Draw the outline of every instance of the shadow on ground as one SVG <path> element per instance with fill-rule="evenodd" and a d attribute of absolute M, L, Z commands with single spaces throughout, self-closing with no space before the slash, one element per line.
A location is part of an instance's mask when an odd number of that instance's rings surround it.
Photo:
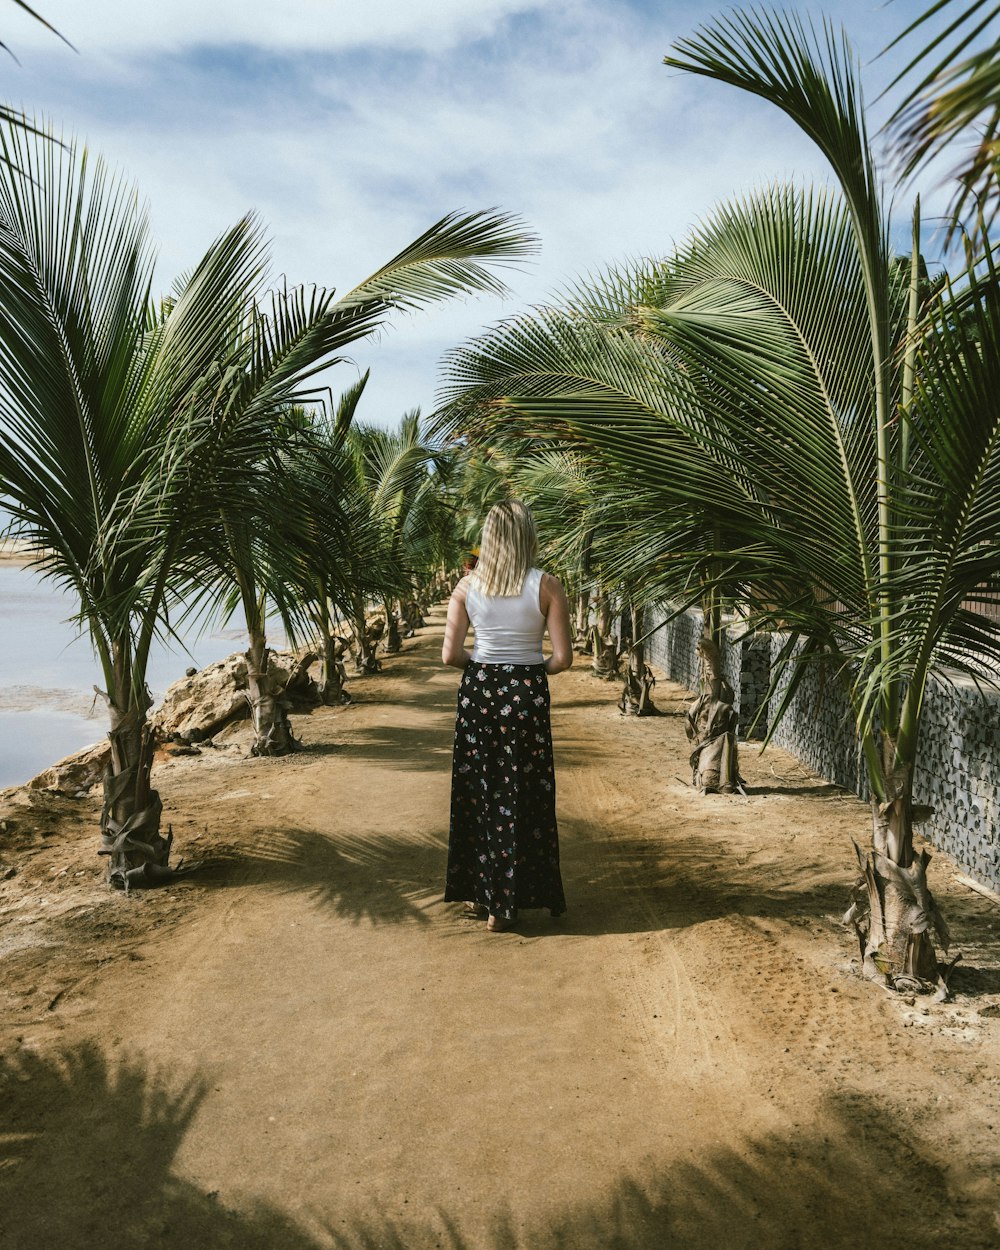
<path fill-rule="evenodd" d="M 380 725 L 365 729 L 352 729 L 350 736 L 334 750 L 343 759 L 352 756 L 396 770 L 423 770 L 446 773 L 450 771 L 453 746 L 453 727 L 449 724 L 445 730 L 434 730 L 420 725 L 413 727 Z M 568 740 L 558 739 L 556 745 L 559 766 L 587 763 L 592 757 L 592 744 L 583 739 Z"/>
<path fill-rule="evenodd" d="M 344 757 L 353 756 L 397 770 L 401 769 L 437 771 L 446 770 L 450 765 L 452 750 L 452 732 L 436 732 L 425 727 L 411 727 L 379 725 L 368 729 L 352 729 L 350 736 L 337 750 Z"/>
<path fill-rule="evenodd" d="M 258 885 L 285 893 L 304 894 L 321 907 L 355 923 L 390 924 L 430 924 L 423 906 L 442 895 L 447 850 L 445 840 L 389 833 L 373 835 L 327 834 L 305 829 L 288 829 L 256 835 L 248 851 L 208 861 L 196 878 L 208 888 L 242 888 Z"/>
<path fill-rule="evenodd" d="M 809 864 L 784 865 L 748 854 L 744 859 L 727 848 L 715 834 L 701 835 L 688 828 L 682 838 L 598 836 L 585 826 L 566 821 L 561 831 L 562 865 L 568 903 L 565 929 L 576 933 L 661 931 L 681 928 L 733 915 L 790 920 L 842 915 L 848 903 L 849 883 L 837 876 L 810 874 Z"/>
<path fill-rule="evenodd" d="M 464 1227 L 445 1207 L 401 1219 L 353 1206 L 297 1219 L 267 1202 L 236 1208 L 174 1172 L 174 1161 L 196 1114 L 210 1114 L 207 1074 L 178 1082 L 136 1055 L 114 1059 L 94 1044 L 49 1060 L 27 1053 L 0 1063 L 0 1241 L 7 1250 L 71 1247 L 75 1250 L 144 1250 L 153 1245 L 171 1250 L 402 1250 L 674 1250 L 844 1250 L 877 1245 L 883 1250 L 936 1250 L 946 1245 L 981 1250 L 998 1244 L 991 1211 L 954 1196 L 941 1169 L 893 1132 L 891 1111 L 860 1095 L 828 1101 L 814 1125 L 745 1140 L 699 1158 L 649 1164 L 642 1172 L 611 1181 L 603 1194 L 553 1202 L 529 1223 L 516 1207 L 485 1208 L 475 1227 Z M 470 1185 L 484 1186 L 480 1160 L 470 1159 Z M 315 1159 L 316 1170 L 328 1173 L 337 1160 Z M 392 1191 L 393 1177 L 375 1178 L 375 1188 Z"/>
<path fill-rule="evenodd" d="M 600 837 L 565 822 L 561 842 L 568 911 L 554 926 L 545 910 L 524 911 L 519 929 L 524 935 L 634 933 L 682 928 L 733 915 L 785 919 L 841 914 L 848 893 L 842 880 L 808 882 L 808 872 L 786 881 L 772 864 L 767 873 L 749 870 L 734 857 L 720 851 L 717 839 L 689 834 L 681 844 L 653 838 Z M 219 889 L 257 887 L 308 896 L 318 906 L 355 923 L 390 925 L 433 923 L 427 907 L 443 897 L 448 834 L 436 836 L 395 833 L 337 834 L 294 828 L 255 834 L 246 847 L 206 862 L 192 880 L 195 888 Z"/>

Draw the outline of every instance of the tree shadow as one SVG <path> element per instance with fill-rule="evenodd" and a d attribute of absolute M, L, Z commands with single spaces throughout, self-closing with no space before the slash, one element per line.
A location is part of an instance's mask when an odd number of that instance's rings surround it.
<path fill-rule="evenodd" d="M 342 758 L 355 757 L 396 770 L 415 770 L 447 773 L 450 769 L 453 749 L 453 726 L 438 730 L 420 726 L 380 725 L 353 730 L 351 739 L 337 746 L 336 753 Z M 558 770 L 562 766 L 593 762 L 593 744 L 586 739 L 559 736 L 554 744 Z"/>
<path fill-rule="evenodd" d="M 521 911 L 517 934 L 534 937 L 561 934 L 584 936 L 679 929 L 728 916 L 785 919 L 841 914 L 846 906 L 847 886 L 840 878 L 801 885 L 802 864 L 792 864 L 792 876 L 771 864 L 767 874 L 748 872 L 735 856 L 721 854 L 717 839 L 688 834 L 681 843 L 647 837 L 595 836 L 584 823 L 561 822 L 562 871 L 569 911 L 553 923 L 545 908 Z M 309 897 L 316 905 L 356 924 L 425 926 L 434 922 L 430 907 L 442 899 L 447 855 L 447 832 L 436 835 L 319 832 L 301 827 L 258 833 L 247 849 L 206 860 L 191 881 L 193 888 L 221 889 L 259 887 Z"/>
<path fill-rule="evenodd" d="M 390 725 L 380 725 L 352 730 L 351 739 L 338 746 L 337 751 L 344 758 L 354 756 L 398 770 L 439 771 L 450 762 L 452 754 L 452 732 L 436 731 L 425 726 L 409 727 Z"/>
<path fill-rule="evenodd" d="M 850 1250 L 875 1245 L 891 1250 L 935 1250 L 946 1245 L 985 1249 L 998 1243 L 991 1203 L 967 1204 L 954 1191 L 943 1168 L 893 1127 L 893 1110 L 861 1095 L 829 1098 L 813 1124 L 792 1128 L 789 1132 L 742 1137 L 704 1157 L 651 1166 L 643 1173 L 618 1180 L 606 1198 L 574 1206 L 530 1242 L 500 1242 L 496 1245 L 530 1244 L 534 1250 L 632 1250 L 658 1246 L 674 1250 Z M 984 1178 L 997 1160 L 982 1160 Z"/>
<path fill-rule="evenodd" d="M 795 862 L 788 872 L 770 862 L 766 874 L 746 860 L 721 850 L 718 839 L 686 832 L 683 841 L 605 834 L 599 839 L 585 834 L 586 826 L 563 821 L 561 841 L 563 875 L 569 910 L 560 921 L 561 931 L 584 936 L 618 932 L 629 933 L 678 929 L 733 915 L 758 918 L 792 920 L 842 914 L 848 901 L 848 884 L 839 878 L 808 880 L 808 866 Z M 541 924 L 539 935 L 555 930 Z M 529 911 L 526 923 L 533 929 Z"/>
<path fill-rule="evenodd" d="M 0 1238 L 5 1250 L 146 1250 L 153 1245 L 169 1250 L 520 1250 L 801 1250 L 855 1250 L 860 1246 L 930 1250 L 960 1245 L 966 1250 L 984 1250 L 997 1244 L 988 1187 L 978 1202 L 954 1191 L 943 1169 L 893 1126 L 892 1108 L 860 1095 L 828 1099 L 811 1124 L 753 1137 L 733 1128 L 730 1141 L 702 1156 L 648 1161 L 596 1191 L 581 1175 L 581 1196 L 571 1193 L 540 1215 L 536 1204 L 489 1203 L 489 1176 L 480 1157 L 469 1157 L 469 1183 L 483 1190 L 482 1211 L 466 1224 L 443 1207 L 400 1220 L 355 1204 L 309 1214 L 307 1224 L 268 1202 L 250 1202 L 236 1209 L 173 1171 L 177 1154 L 196 1114 L 211 1114 L 206 1100 L 210 1084 L 204 1072 L 181 1082 L 134 1055 L 114 1060 L 92 1043 L 50 1059 L 26 1052 L 0 1063 L 3 1119 L 0 1141 Z M 976 1164 L 986 1178 L 997 1159 L 981 1158 Z M 318 1168 L 337 1167 L 334 1158 L 315 1161 Z"/>
<path fill-rule="evenodd" d="M 991 996 L 1000 994 L 1000 967 L 991 967 L 968 963 L 963 960 L 957 963 L 948 978 L 949 988 L 955 993 L 960 993 L 971 998 Z"/>
<path fill-rule="evenodd" d="M 7 1250 L 71 1247 L 76 1250 L 137 1250 L 154 1245 L 250 1250 L 311 1250 L 316 1244 L 283 1213 L 262 1204 L 249 1213 L 232 1211 L 170 1172 L 177 1152 L 210 1087 L 202 1075 L 179 1084 L 134 1056 L 113 1060 L 93 1043 L 52 1059 L 26 1052 L 0 1063 L 0 1081 L 3 1135 L 0 1139 L 0 1243 Z"/>
<path fill-rule="evenodd" d="M 320 833 L 306 828 L 260 833 L 246 853 L 207 861 L 197 876 L 209 888 L 242 888 L 258 884 L 281 893 L 303 895 L 353 923 L 426 925 L 431 922 L 424 909 L 426 903 L 442 896 L 447 846 L 436 838 L 385 834 L 372 835 Z"/>
<path fill-rule="evenodd" d="M 783 796 L 797 798 L 836 798 L 840 796 L 858 803 L 857 797 L 842 787 L 832 783 L 817 782 L 813 784 L 804 783 L 800 785 L 764 784 L 743 786 L 747 797 Z"/>

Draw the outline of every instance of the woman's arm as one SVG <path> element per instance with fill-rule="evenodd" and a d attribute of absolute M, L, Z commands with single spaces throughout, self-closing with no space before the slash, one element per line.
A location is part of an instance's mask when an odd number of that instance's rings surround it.
<path fill-rule="evenodd" d="M 553 674 L 567 670 L 572 666 L 574 655 L 572 644 L 569 607 L 567 597 L 560 581 L 549 574 L 544 574 L 542 580 L 540 606 L 546 618 L 546 624 L 553 652 L 545 663 L 546 672 Z"/>
<path fill-rule="evenodd" d="M 449 601 L 442 652 L 442 661 L 447 666 L 464 669 L 471 660 L 471 653 L 464 647 L 470 624 L 466 603 L 467 579 L 463 578 L 458 584 L 453 592 Z"/>

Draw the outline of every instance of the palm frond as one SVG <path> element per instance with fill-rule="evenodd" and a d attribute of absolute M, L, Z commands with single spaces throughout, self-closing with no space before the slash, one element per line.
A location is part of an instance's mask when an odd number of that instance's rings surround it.
<path fill-rule="evenodd" d="M 390 261 L 340 299 L 341 309 L 371 308 L 374 315 L 392 308 L 411 310 L 443 298 L 476 292 L 504 295 L 508 290 L 495 272 L 496 268 L 518 265 L 537 251 L 537 240 L 515 216 L 492 210 L 467 214 L 451 213 L 433 225 Z"/>
<path fill-rule="evenodd" d="M 911 178 L 942 153 L 962 150 L 961 160 L 948 173 L 955 186 L 948 208 L 950 236 L 960 229 L 971 207 L 982 211 L 982 225 L 974 231 L 985 240 L 1000 208 L 997 186 L 998 152 L 1000 148 L 1000 38 L 993 29 L 1000 11 L 994 0 L 936 0 L 893 40 L 887 51 L 909 41 L 920 47 L 890 85 L 890 92 L 904 83 L 911 84 L 887 125 L 887 133 L 897 146 L 897 156 L 902 178 Z M 942 16 L 948 21 L 940 32 L 926 40 L 926 25 Z"/>

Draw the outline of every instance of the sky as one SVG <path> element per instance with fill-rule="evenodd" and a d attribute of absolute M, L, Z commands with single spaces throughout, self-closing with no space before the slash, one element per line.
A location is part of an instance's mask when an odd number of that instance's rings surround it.
<path fill-rule="evenodd" d="M 251 208 L 268 224 L 275 277 L 348 290 L 448 212 L 496 207 L 519 216 L 542 241 L 538 258 L 506 276 L 512 295 L 456 301 L 396 320 L 393 327 L 324 379 L 337 394 L 370 365 L 373 373 L 358 418 L 391 426 L 411 408 L 433 411 L 442 354 L 492 323 L 544 301 L 575 280 L 624 259 L 664 255 L 721 201 L 778 179 L 827 179 L 826 164 L 807 138 L 772 106 L 719 84 L 669 70 L 661 64 L 672 43 L 727 6 L 689 0 L 170 0 L 31 0 L 35 7 L 74 45 L 75 52 L 4 0 L 0 0 L 0 37 L 18 57 L 0 60 L 0 98 L 82 140 L 133 180 L 149 204 L 158 251 L 157 284 L 166 293 L 177 275 L 193 266 L 215 238 Z M 824 9 L 798 6 L 805 15 L 826 13 L 850 33 L 863 63 L 866 95 L 874 101 L 891 79 L 892 60 L 877 55 L 925 5 L 909 0 L 839 0 Z M 910 230 L 903 212 L 898 246 L 906 248 Z"/>

